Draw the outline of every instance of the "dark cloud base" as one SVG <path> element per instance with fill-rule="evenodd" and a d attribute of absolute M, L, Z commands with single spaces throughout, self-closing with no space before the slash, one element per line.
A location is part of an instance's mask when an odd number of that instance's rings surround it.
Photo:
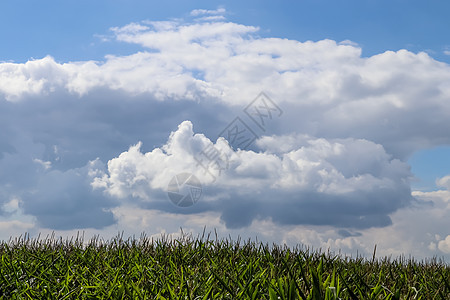
<path fill-rule="evenodd" d="M 145 209 L 159 210 L 164 212 L 189 215 L 212 211 L 220 213 L 221 219 L 229 230 L 249 227 L 254 220 L 270 220 L 279 225 L 306 225 L 333 226 L 338 228 L 357 229 L 365 229 L 375 227 L 384 227 L 393 224 L 389 215 L 400 209 L 409 205 L 414 199 L 411 195 L 409 188 L 405 187 L 402 191 L 392 190 L 375 190 L 370 193 L 357 192 L 340 195 L 336 195 L 313 192 L 306 192 L 288 193 L 280 191 L 269 194 L 245 194 L 220 190 L 216 191 L 219 195 L 227 192 L 228 196 L 215 202 L 200 201 L 193 206 L 185 208 L 177 207 L 171 203 L 164 192 L 160 192 L 153 202 L 141 202 L 140 206 Z M 205 196 L 214 196 L 214 194 L 206 194 Z M 210 193 L 214 192 L 210 186 Z M 136 199 L 131 201 L 140 202 Z"/>
<path fill-rule="evenodd" d="M 3 127 L 0 133 L 0 186 L 4 192 L 0 198 L 0 207 L 14 196 L 21 198 L 24 213 L 35 216 L 39 224 L 46 228 L 58 229 L 101 228 L 115 223 L 112 213 L 108 210 L 119 203 L 99 191 L 93 191 L 89 181 L 87 163 L 96 159 L 106 162 L 139 141 L 143 141 L 148 151 L 165 143 L 170 132 L 176 129 L 176 125 L 188 118 L 195 120 L 198 125 L 212 139 L 216 138 L 221 129 L 233 115 L 233 109 L 210 99 L 201 103 L 190 100 L 168 101 L 160 101 L 153 99 L 151 95 L 131 96 L 123 92 L 103 89 L 98 89 L 81 98 L 64 92 L 56 92 L 46 97 L 29 97 L 15 103 L 0 99 L 0 123 Z M 51 163 L 51 169 L 45 170 L 35 159 Z"/>

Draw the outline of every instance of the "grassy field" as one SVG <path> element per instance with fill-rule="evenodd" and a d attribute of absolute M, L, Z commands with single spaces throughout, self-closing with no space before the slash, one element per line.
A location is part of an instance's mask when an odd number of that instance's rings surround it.
<path fill-rule="evenodd" d="M 155 240 L 144 237 L 125 240 L 119 236 L 106 242 L 96 237 L 85 244 L 81 238 L 66 240 L 52 238 L 40 239 L 19 238 L 0 244 L 0 299 L 293 299 L 450 299 L 450 267 L 442 261 L 434 259 L 424 262 L 417 262 L 411 259 L 380 259 L 346 258 L 301 248 L 294 249 L 261 243 L 214 239 L 207 237 L 184 237 L 174 241 L 165 237 Z"/>

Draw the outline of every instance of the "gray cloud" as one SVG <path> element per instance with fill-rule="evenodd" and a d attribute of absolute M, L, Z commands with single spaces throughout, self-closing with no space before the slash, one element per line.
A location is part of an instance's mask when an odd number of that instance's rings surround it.
<path fill-rule="evenodd" d="M 96 165 L 102 164 L 100 162 L 94 161 L 87 166 L 73 169 L 63 172 L 56 170 L 48 172 L 40 176 L 34 190 L 28 192 L 23 195 L 23 199 L 22 208 L 24 213 L 35 216 L 39 225 L 45 228 L 61 229 L 84 228 L 101 228 L 115 223 L 113 215 L 108 209 L 114 206 L 114 201 L 106 197 L 100 193 L 92 190 L 89 179 L 93 177 L 92 168 Z"/>

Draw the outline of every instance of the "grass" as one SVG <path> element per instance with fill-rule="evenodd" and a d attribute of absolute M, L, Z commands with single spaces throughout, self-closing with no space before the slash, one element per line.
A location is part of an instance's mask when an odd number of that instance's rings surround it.
<path fill-rule="evenodd" d="M 450 267 L 442 261 L 434 259 L 423 262 L 401 258 L 393 260 L 387 258 L 381 259 L 347 258 L 302 248 L 291 248 L 248 241 L 202 237 L 185 236 L 172 240 L 164 236 L 155 241 L 143 235 L 138 239 L 125 240 L 120 236 L 106 242 L 97 237 L 85 243 L 80 237 L 70 240 L 57 239 L 50 237 L 43 239 L 31 239 L 27 236 L 0 243 L 0 299 L 220 299 L 413 299 L 450 299 Z"/>

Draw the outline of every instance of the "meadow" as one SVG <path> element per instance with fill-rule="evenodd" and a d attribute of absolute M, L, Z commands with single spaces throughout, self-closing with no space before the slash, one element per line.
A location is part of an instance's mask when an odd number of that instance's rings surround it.
<path fill-rule="evenodd" d="M 69 240 L 58 239 L 53 236 L 33 239 L 25 236 L 0 243 L 0 299 L 206 299 L 401 299 L 450 299 L 450 266 L 436 257 L 425 261 L 416 261 L 412 258 L 380 258 L 346 257 L 303 247 L 291 248 L 251 241 L 212 238 L 208 235 L 195 237 L 184 235 L 176 240 L 163 236 L 157 240 L 144 236 L 134 239 L 124 239 L 119 235 L 113 239 L 105 241 L 98 237 L 85 241 L 79 236 Z"/>

